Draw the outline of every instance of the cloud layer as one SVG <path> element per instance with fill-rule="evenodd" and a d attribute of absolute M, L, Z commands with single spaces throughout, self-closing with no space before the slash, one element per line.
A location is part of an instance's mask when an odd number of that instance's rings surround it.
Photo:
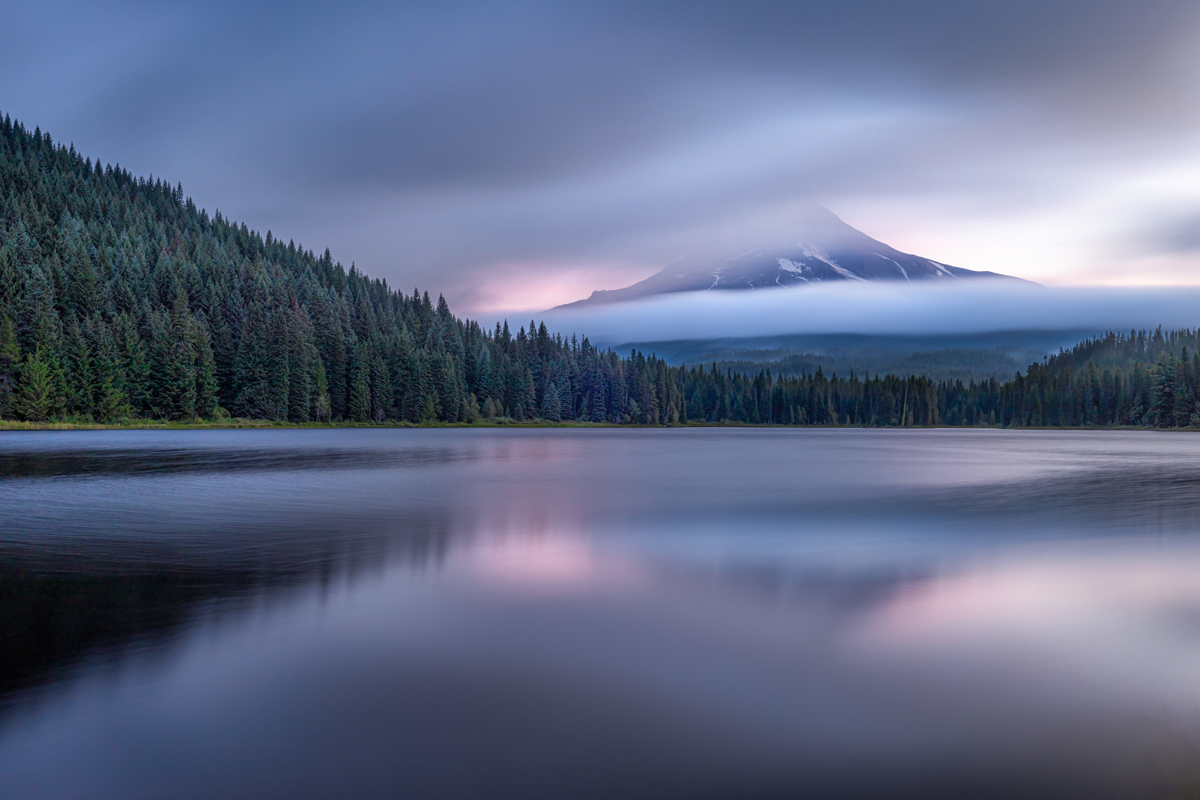
<path fill-rule="evenodd" d="M 624 304 L 550 312 L 537 317 L 563 335 L 586 334 L 592 341 L 609 345 L 630 342 L 838 333 L 871 334 L 967 334 L 999 331 L 1112 330 L 1200 327 L 1200 287 L 1046 287 L 980 279 L 968 283 L 939 285 L 843 283 L 759 291 L 677 293 Z"/>

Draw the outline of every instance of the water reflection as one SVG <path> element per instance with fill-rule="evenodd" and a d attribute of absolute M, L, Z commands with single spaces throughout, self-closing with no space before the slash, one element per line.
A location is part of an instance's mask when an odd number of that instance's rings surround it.
<path fill-rule="evenodd" d="M 0 439 L 0 789 L 5 797 L 666 796 L 1174 797 L 1200 787 L 1200 539 L 1196 535 L 1200 439 L 1184 434 L 909 431 L 277 431 L 15 436 Z"/>

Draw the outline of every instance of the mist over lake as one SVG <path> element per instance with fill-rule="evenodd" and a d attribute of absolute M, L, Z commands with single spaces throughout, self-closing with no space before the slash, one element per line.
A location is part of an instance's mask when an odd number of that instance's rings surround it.
<path fill-rule="evenodd" d="M 1193 432 L 1101 431 L 728 429 L 131 431 L 7 433 L 0 440 L 0 795 L 24 797 L 775 797 L 1034 797 L 1179 796 L 1196 789 L 1200 703 L 1200 537 L 1200 441 Z"/>

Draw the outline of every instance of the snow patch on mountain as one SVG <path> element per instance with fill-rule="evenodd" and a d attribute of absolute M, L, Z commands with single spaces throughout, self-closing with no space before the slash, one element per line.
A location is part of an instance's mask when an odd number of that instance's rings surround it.
<path fill-rule="evenodd" d="M 948 277 L 957 279 L 958 277 L 948 270 L 944 264 L 928 259 L 924 259 L 932 266 L 933 266 L 938 276 Z"/>
<path fill-rule="evenodd" d="M 777 261 L 781 270 L 792 274 L 804 281 L 808 282 L 809 278 L 804 275 L 807 271 L 811 276 L 812 268 L 802 263 L 799 263 L 787 258 L 778 258 Z M 783 285 L 780 282 L 780 276 L 777 276 L 776 281 L 778 285 Z"/>
<path fill-rule="evenodd" d="M 876 253 L 873 255 L 875 255 L 894 264 L 906 280 L 911 284 L 911 280 L 909 277 L 907 272 L 899 263 L 894 260 L 880 254 Z"/>
<path fill-rule="evenodd" d="M 813 258 L 823 262 L 829 266 L 838 274 L 847 279 L 865 281 L 865 279 L 856 274 L 852 271 L 845 268 L 829 257 L 818 247 L 803 240 L 797 243 L 804 255 L 809 258 Z"/>

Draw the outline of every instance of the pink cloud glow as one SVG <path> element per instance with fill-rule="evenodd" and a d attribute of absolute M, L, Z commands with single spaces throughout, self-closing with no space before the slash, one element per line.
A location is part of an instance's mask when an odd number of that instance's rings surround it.
<path fill-rule="evenodd" d="M 520 315 L 538 313 L 555 306 L 585 298 L 598 289 L 617 289 L 643 279 L 661 268 L 652 265 L 614 264 L 572 264 L 550 265 L 543 263 L 505 263 L 493 265 L 476 273 L 475 278 L 449 298 L 456 314 L 497 316 L 509 314 L 512 322 L 520 320 Z"/>

